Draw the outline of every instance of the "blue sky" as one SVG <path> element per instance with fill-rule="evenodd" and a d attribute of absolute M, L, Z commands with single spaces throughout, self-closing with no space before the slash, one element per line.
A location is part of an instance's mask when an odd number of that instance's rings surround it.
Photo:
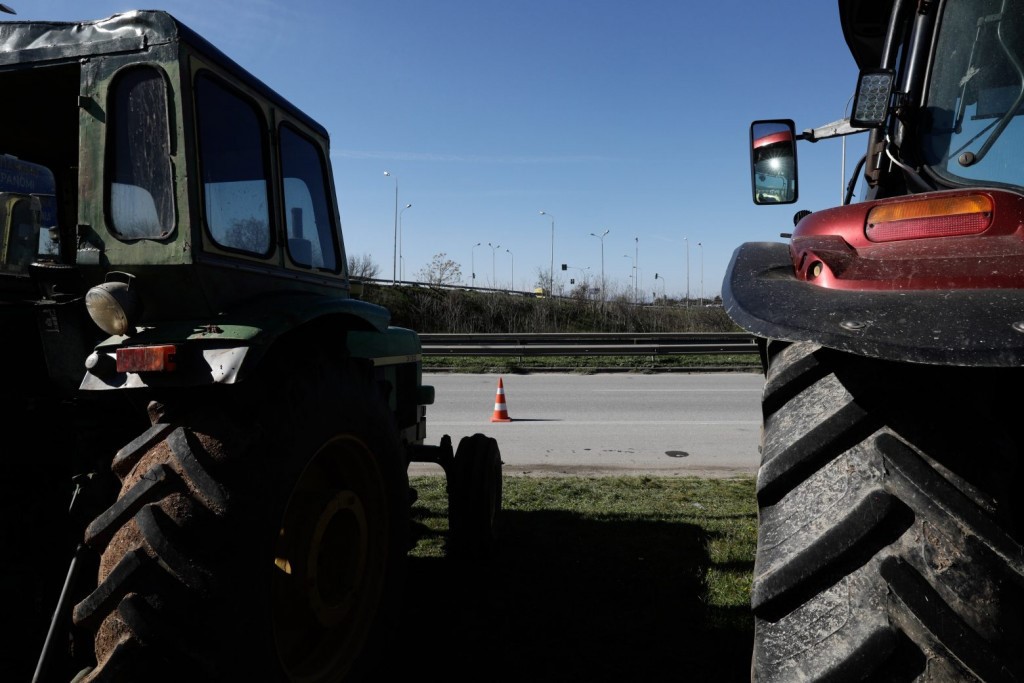
<path fill-rule="evenodd" d="M 396 184 L 400 211 L 405 279 L 412 279 L 440 251 L 460 264 L 466 282 L 474 266 L 477 285 L 508 287 L 513 276 L 516 289 L 533 289 L 539 268 L 548 268 L 552 258 L 550 216 L 554 217 L 555 276 L 601 278 L 601 242 L 589 233 L 604 233 L 604 267 L 609 289 L 629 289 L 634 260 L 643 292 L 680 296 L 689 289 L 691 296 L 718 294 L 731 253 L 743 241 L 779 241 L 797 209 L 822 209 L 840 201 L 842 145 L 838 140 L 800 145 L 801 200 L 794 206 L 756 207 L 750 202 L 748 127 L 756 118 L 793 118 L 801 130 L 842 118 L 855 85 L 856 69 L 843 41 L 834 1 L 795 0 L 770 6 L 750 0 L 696 5 L 676 0 L 318 0 L 215 2 L 208 0 L 166 0 L 160 5 L 327 127 L 332 136 L 332 158 L 348 254 L 371 254 L 386 278 L 393 276 Z M 99 18 L 139 6 L 116 1 L 6 0 L 22 19 L 78 20 Z M 847 166 L 851 167 L 867 141 L 860 135 L 847 141 Z"/>

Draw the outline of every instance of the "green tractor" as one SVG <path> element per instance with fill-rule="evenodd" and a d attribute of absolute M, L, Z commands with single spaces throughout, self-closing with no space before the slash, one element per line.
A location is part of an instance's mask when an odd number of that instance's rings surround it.
<path fill-rule="evenodd" d="M 501 460 L 495 441 L 480 434 L 463 439 L 456 454 L 447 435 L 438 446 L 426 446 L 426 406 L 433 402 L 433 388 L 422 384 L 420 341 L 413 331 L 389 326 L 389 312 L 351 297 L 326 129 L 163 11 L 139 11 L 82 23 L 0 22 L 0 295 L 0 351 L 11 361 L 0 401 L 7 485 L 1 499 L 4 597 L 13 622 L 0 652 L 0 666 L 11 681 L 226 680 L 335 681 L 365 677 L 391 642 L 411 537 L 409 463 L 437 462 L 448 475 L 453 549 L 469 559 L 489 550 L 501 496 Z"/>
<path fill-rule="evenodd" d="M 726 310 L 737 323 L 760 338 L 765 375 L 761 464 L 758 476 L 759 531 L 752 595 L 755 629 L 752 675 L 758 681 L 852 680 L 1005 681 L 1024 679 L 1024 514 L 1020 491 L 1024 446 L 1016 388 L 1024 376 L 1024 5 L 1016 0 L 838 0 L 845 39 L 860 70 L 850 118 L 798 133 L 791 119 L 756 121 L 750 128 L 754 203 L 777 204 L 798 201 L 796 144 L 862 132 L 868 143 L 840 206 L 797 213 L 782 242 L 746 243 L 735 251 L 722 291 Z"/>

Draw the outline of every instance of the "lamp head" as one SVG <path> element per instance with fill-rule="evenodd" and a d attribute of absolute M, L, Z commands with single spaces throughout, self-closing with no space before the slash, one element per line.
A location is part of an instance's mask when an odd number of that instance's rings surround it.
<path fill-rule="evenodd" d="M 129 334 L 134 330 L 142 311 L 142 302 L 134 285 L 135 276 L 113 271 L 108 274 L 105 282 L 88 290 L 85 297 L 86 310 L 95 324 L 106 333 L 113 336 Z"/>

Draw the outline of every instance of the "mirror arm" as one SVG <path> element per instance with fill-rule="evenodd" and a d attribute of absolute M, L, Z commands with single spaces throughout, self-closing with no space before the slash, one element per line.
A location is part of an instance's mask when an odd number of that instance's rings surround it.
<path fill-rule="evenodd" d="M 854 127 L 850 123 L 848 118 L 832 122 L 813 129 L 806 129 L 796 137 L 800 140 L 805 140 L 813 143 L 823 139 L 827 139 L 865 132 L 871 129 Z"/>

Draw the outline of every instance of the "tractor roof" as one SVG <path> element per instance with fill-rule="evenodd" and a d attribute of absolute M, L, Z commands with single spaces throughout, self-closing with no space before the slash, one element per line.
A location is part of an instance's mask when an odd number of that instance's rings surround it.
<path fill-rule="evenodd" d="M 326 137 L 328 131 L 243 68 L 198 34 L 164 11 L 139 10 L 113 15 L 104 19 L 75 22 L 29 21 L 0 21 L 0 69 L 9 68 L 25 63 L 42 63 L 109 54 L 140 52 L 152 46 L 177 42 L 186 43 L 206 58 L 231 72 L 240 80 Z"/>
<path fill-rule="evenodd" d="M 886 34 L 894 0 L 839 0 L 839 12 L 844 36 L 851 52 L 859 68 L 879 67 Z"/>

